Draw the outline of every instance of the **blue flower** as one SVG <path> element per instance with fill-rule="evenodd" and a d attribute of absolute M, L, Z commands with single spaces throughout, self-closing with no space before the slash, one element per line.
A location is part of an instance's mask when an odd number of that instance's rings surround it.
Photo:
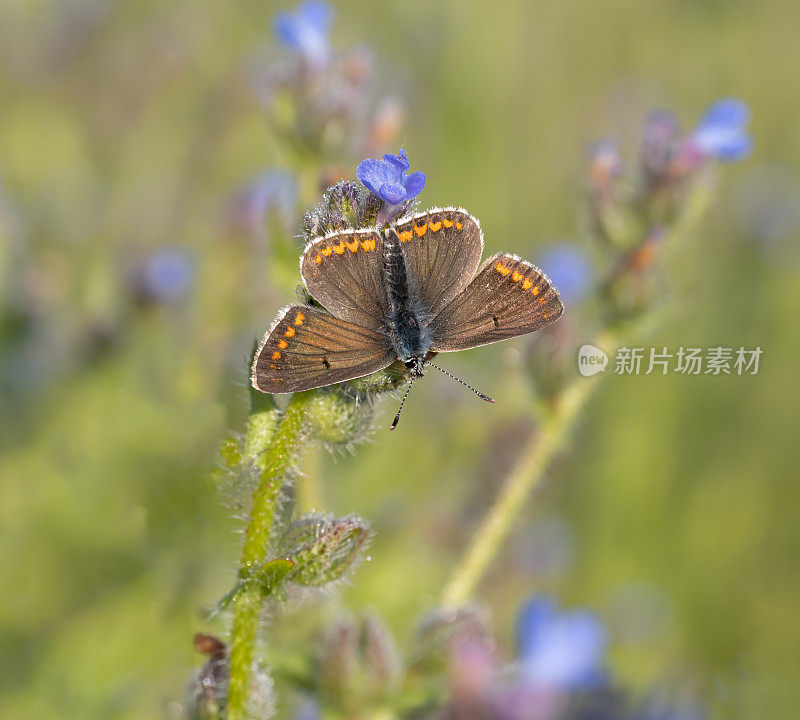
<path fill-rule="evenodd" d="M 286 170 L 270 169 L 254 179 L 235 194 L 231 204 L 231 219 L 235 226 L 253 234 L 263 233 L 265 228 L 265 216 L 272 208 L 279 212 L 281 218 L 287 225 L 295 208 L 297 197 L 297 179 Z"/>
<path fill-rule="evenodd" d="M 277 37 L 289 48 L 303 56 L 311 67 L 321 68 L 328 64 L 330 56 L 329 29 L 334 15 L 329 4 L 320 0 L 307 0 L 298 5 L 293 11 L 278 13 L 274 20 L 274 30 Z"/>
<path fill-rule="evenodd" d="M 752 140 L 746 130 L 750 115 L 749 107 L 742 101 L 737 99 L 720 99 L 708 108 L 691 136 L 691 145 L 703 155 L 726 161 L 734 161 L 746 157 L 751 150 Z"/>
<path fill-rule="evenodd" d="M 390 205 L 398 205 L 414 198 L 423 190 L 426 182 L 426 176 L 424 172 L 418 171 L 406 175 L 410 165 L 405 150 L 401 149 L 398 155 L 390 154 L 384 155 L 382 160 L 371 158 L 361 161 L 356 170 L 356 174 L 360 182 L 369 190 Z"/>
<path fill-rule="evenodd" d="M 194 263 L 191 257 L 181 248 L 173 247 L 166 247 L 156 251 L 146 258 L 139 271 L 138 278 L 138 289 L 143 298 L 152 302 L 169 303 L 178 301 L 184 298 L 191 288 L 194 278 Z"/>
<path fill-rule="evenodd" d="M 549 249 L 539 258 L 541 267 L 551 280 L 565 302 L 576 302 L 583 298 L 588 290 L 593 280 L 593 269 L 587 254 L 577 246 L 568 244 L 560 244 Z"/>
<path fill-rule="evenodd" d="M 553 602 L 545 598 L 537 598 L 526 604 L 519 614 L 517 627 L 518 665 L 521 677 L 528 685 L 544 689 L 566 691 L 594 687 L 604 684 L 605 679 L 602 664 L 607 643 L 607 634 L 601 622 L 591 613 L 584 611 L 563 612 L 558 610 Z"/>

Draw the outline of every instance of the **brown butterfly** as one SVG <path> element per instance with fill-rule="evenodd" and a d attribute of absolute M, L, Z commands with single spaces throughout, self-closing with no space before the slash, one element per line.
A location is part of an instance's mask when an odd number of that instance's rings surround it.
<path fill-rule="evenodd" d="M 480 263 L 483 251 L 483 234 L 478 220 L 460 208 L 436 208 L 398 220 L 382 230 L 372 229 L 336 231 L 308 242 L 300 258 L 301 277 L 308 292 L 325 310 L 307 304 L 284 306 L 267 332 L 252 363 L 252 385 L 267 393 L 286 393 L 320 387 L 368 375 L 401 360 L 415 380 L 436 353 L 468 349 L 539 330 L 558 319 L 564 308 L 556 289 L 540 269 L 514 255 L 499 253 Z"/>

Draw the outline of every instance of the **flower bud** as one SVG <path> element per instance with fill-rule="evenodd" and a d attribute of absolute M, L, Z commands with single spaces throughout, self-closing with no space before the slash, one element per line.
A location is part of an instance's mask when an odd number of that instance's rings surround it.
<path fill-rule="evenodd" d="M 321 202 L 303 217 L 303 230 L 306 241 L 333 231 L 364 228 L 375 225 L 377 215 L 382 202 L 354 181 L 342 180 L 331 186 Z"/>
<path fill-rule="evenodd" d="M 417 631 L 418 643 L 417 651 L 419 662 L 424 665 L 442 668 L 448 664 L 458 649 L 466 644 L 492 642 L 488 614 L 484 608 L 476 605 L 468 605 L 454 609 L 440 609 L 424 618 Z"/>
<path fill-rule="evenodd" d="M 672 113 L 667 111 L 657 111 L 650 114 L 646 119 L 643 127 L 641 145 L 641 162 L 645 185 L 648 189 L 656 188 L 675 179 L 676 169 L 675 163 L 679 153 L 680 145 L 680 130 L 676 120 Z"/>
<path fill-rule="evenodd" d="M 612 325 L 638 317 L 653 305 L 662 286 L 662 279 L 659 274 L 657 260 L 664 244 L 665 234 L 663 228 L 655 227 L 641 244 L 624 255 L 619 261 L 611 276 L 602 289 L 602 293 L 606 306 L 607 321 Z"/>
<path fill-rule="evenodd" d="M 359 392 L 364 393 L 368 395 L 395 391 L 408 381 L 408 375 L 404 366 L 400 363 L 396 363 L 383 370 L 364 377 L 353 380 L 347 384 Z"/>
<path fill-rule="evenodd" d="M 592 233 L 599 239 L 612 246 L 625 246 L 629 244 L 632 231 L 628 209 L 623 201 L 620 185 L 620 179 L 623 173 L 623 165 L 617 143 L 610 139 L 605 139 L 593 144 L 588 151 L 588 180 L 587 184 L 588 206 Z"/>
<path fill-rule="evenodd" d="M 364 673 L 367 677 L 367 685 L 377 691 L 393 689 L 397 684 L 401 673 L 401 661 L 399 653 L 394 641 L 388 629 L 378 615 L 369 613 L 365 615 L 362 621 L 361 632 L 361 638 L 363 653 Z"/>
<path fill-rule="evenodd" d="M 309 404 L 306 416 L 306 422 L 313 436 L 324 443 L 328 449 L 344 447 L 364 437 L 370 428 L 373 415 L 373 404 L 360 393 L 347 392 L 340 388 L 332 388 L 318 391 Z"/>
<path fill-rule="evenodd" d="M 324 639 L 316 673 L 321 691 L 345 707 L 365 707 L 378 702 L 396 689 L 402 672 L 400 656 L 395 643 L 384 623 L 376 615 L 367 614 L 359 619 L 344 617 L 337 621 Z"/>
<path fill-rule="evenodd" d="M 286 578 L 297 584 L 308 586 L 321 586 L 339 579 L 357 562 L 369 532 L 368 524 L 362 519 L 353 515 L 342 518 L 310 513 L 301 517 L 290 525 L 283 540 L 283 545 L 286 549 L 285 556 L 294 562 L 294 566 L 288 574 Z"/>

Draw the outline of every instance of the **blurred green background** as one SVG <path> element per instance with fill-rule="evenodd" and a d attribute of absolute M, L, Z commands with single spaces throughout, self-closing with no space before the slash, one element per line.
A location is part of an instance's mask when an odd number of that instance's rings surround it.
<path fill-rule="evenodd" d="M 192 667 L 201 662 L 190 646 L 194 631 L 223 629 L 204 614 L 231 585 L 239 547 L 238 524 L 209 478 L 222 436 L 243 426 L 248 351 L 300 280 L 271 269 L 262 253 L 233 236 L 225 216 L 232 192 L 259 171 L 283 161 L 246 77 L 271 45 L 272 2 L 4 1 L 0 6 L 0 563 L 0 716 L 7 718 L 174 718 Z M 717 96 L 740 96 L 753 108 L 754 155 L 724 172 L 713 210 L 677 257 L 682 307 L 639 346 L 762 346 L 762 368 L 757 377 L 609 376 L 574 437 L 574 446 L 557 461 L 479 593 L 506 643 L 519 602 L 541 590 L 600 612 L 612 630 L 612 668 L 623 682 L 644 689 L 663 677 L 699 694 L 721 718 L 796 718 L 800 709 L 800 567 L 797 354 L 800 350 L 800 181 L 799 8 L 795 0 L 537 1 L 336 2 L 335 46 L 372 45 L 386 90 L 404 95 L 409 110 L 400 136 L 415 166 L 429 175 L 423 204 L 461 204 L 482 220 L 489 252 L 508 249 L 536 260 L 538 247 L 582 235 L 583 150 L 596 137 L 611 134 L 632 146 L 644 113 L 671 106 L 688 126 Z M 338 594 L 349 608 L 377 608 L 405 647 L 420 616 L 430 608 L 530 428 L 525 407 L 532 399 L 518 341 L 448 357 L 445 365 L 499 400 L 489 408 L 442 377 L 429 376 L 413 393 L 397 433 L 384 431 L 397 405 L 385 399 L 374 441 L 338 458 L 310 449 L 306 466 L 323 488 L 326 510 L 360 513 L 374 523 L 371 559 Z M 189 299 L 161 307 L 141 307 L 131 292 L 131 274 L 148 252 L 165 245 L 180 246 L 192 256 L 196 275 Z M 288 625 L 299 625 L 307 609 L 289 608 Z"/>

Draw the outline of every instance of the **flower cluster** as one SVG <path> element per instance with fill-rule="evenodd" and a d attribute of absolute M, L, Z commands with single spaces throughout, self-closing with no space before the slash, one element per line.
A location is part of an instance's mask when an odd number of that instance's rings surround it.
<path fill-rule="evenodd" d="M 659 702 L 649 698 L 635 699 L 615 682 L 606 664 L 608 632 L 596 614 L 583 610 L 563 611 L 551 598 L 537 597 L 524 604 L 518 615 L 516 635 L 517 656 L 507 663 L 501 659 L 485 625 L 475 624 L 464 626 L 463 620 L 456 625 L 456 641 L 450 643 L 447 663 L 451 694 L 443 710 L 429 717 L 453 719 L 490 718 L 494 720 L 591 720 L 600 716 L 612 720 L 631 720 L 654 717 L 692 717 L 700 720 L 702 714 L 691 705 Z"/>
<path fill-rule="evenodd" d="M 422 188 L 424 176 L 417 172 L 397 184 L 404 192 L 401 198 L 390 183 L 384 182 L 374 188 L 379 191 L 384 185 L 391 198 L 355 191 L 339 184 L 353 160 L 384 151 L 393 144 L 401 129 L 405 113 L 403 103 L 392 94 L 377 94 L 371 51 L 362 47 L 341 51 L 334 49 L 331 40 L 335 12 L 330 4 L 321 0 L 307 0 L 290 9 L 277 13 L 274 19 L 274 37 L 283 52 L 266 60 L 259 60 L 255 83 L 273 134 L 283 150 L 286 169 L 273 168 L 244 183 L 231 196 L 227 213 L 229 231 L 236 236 L 262 244 L 270 237 L 268 220 L 273 212 L 280 223 L 280 229 L 288 235 L 296 220 L 296 207 L 311 205 L 318 188 L 329 188 L 326 200 L 304 218 L 305 237 L 332 229 L 382 221 L 403 209 Z M 403 151 L 394 157 L 399 165 L 407 161 Z"/>
<path fill-rule="evenodd" d="M 688 227 L 696 221 L 708 202 L 716 163 L 745 159 L 753 144 L 747 130 L 749 110 L 741 100 L 722 99 L 711 105 L 691 132 L 682 133 L 673 113 L 662 110 L 651 113 L 643 123 L 637 164 L 638 172 L 628 173 L 617 143 L 605 138 L 591 146 L 588 153 L 587 198 L 591 244 L 563 243 L 545 251 L 539 262 L 558 288 L 569 312 L 556 324 L 530 338 L 528 358 L 541 396 L 552 402 L 575 375 L 575 357 L 579 346 L 586 341 L 587 335 L 613 330 L 644 317 L 664 293 L 665 285 L 659 260 L 666 243 L 675 244 L 686 236 Z"/>
<path fill-rule="evenodd" d="M 327 168 L 328 177 L 336 173 L 336 165 L 353 154 L 367 154 L 383 148 L 393 141 L 401 126 L 404 113 L 402 103 L 393 96 L 373 96 L 373 61 L 371 51 L 363 47 L 338 52 L 330 42 L 335 13 L 329 4 L 320 0 L 306 0 L 292 10 L 279 13 L 274 20 L 275 38 L 289 53 L 267 64 L 261 75 L 259 93 L 265 99 L 268 118 L 280 140 L 305 160 L 311 157 L 322 161 Z"/>

